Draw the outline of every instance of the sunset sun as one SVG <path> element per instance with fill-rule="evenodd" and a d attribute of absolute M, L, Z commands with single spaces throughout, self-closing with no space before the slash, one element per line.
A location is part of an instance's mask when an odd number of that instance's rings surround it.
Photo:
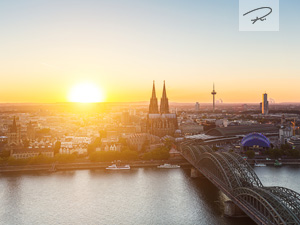
<path fill-rule="evenodd" d="M 89 103 L 100 102 L 104 101 L 104 96 L 102 91 L 97 85 L 90 83 L 82 83 L 74 86 L 70 91 L 68 99 L 71 103 L 72 102 Z"/>

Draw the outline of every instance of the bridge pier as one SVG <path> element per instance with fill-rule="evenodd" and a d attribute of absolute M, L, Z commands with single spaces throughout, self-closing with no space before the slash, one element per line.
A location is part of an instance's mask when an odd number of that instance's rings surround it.
<path fill-rule="evenodd" d="M 228 200 L 224 202 L 224 216 L 231 217 L 246 217 L 247 215 L 237 206 L 232 202 L 234 201 Z"/>
<path fill-rule="evenodd" d="M 195 168 L 193 167 L 191 168 L 191 172 L 190 176 L 193 178 L 205 178 L 206 180 L 206 177 Z"/>

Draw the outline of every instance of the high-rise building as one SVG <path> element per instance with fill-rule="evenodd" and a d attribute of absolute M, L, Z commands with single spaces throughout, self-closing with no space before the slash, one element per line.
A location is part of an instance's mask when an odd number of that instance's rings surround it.
<path fill-rule="evenodd" d="M 269 105 L 267 97 L 267 93 L 264 93 L 262 97 L 262 113 L 263 115 L 267 115 L 269 112 L 269 107 L 268 107 Z"/>
<path fill-rule="evenodd" d="M 158 112 L 158 108 L 156 95 L 155 90 L 155 85 L 153 81 L 152 97 L 150 98 L 149 113 L 147 119 L 147 131 L 151 134 L 161 137 L 168 135 L 173 136 L 175 132 L 178 128 L 177 117 L 175 113 L 170 113 L 169 110 L 169 105 L 166 91 L 165 82 L 164 83 L 163 90 L 160 107 L 160 112 Z"/>
<path fill-rule="evenodd" d="M 199 102 L 196 102 L 195 105 L 195 110 L 196 112 L 200 111 L 200 106 Z"/>
<path fill-rule="evenodd" d="M 215 90 L 215 86 L 213 83 L 213 91 L 211 93 L 213 96 L 213 112 L 215 112 L 215 96 L 217 93 Z"/>

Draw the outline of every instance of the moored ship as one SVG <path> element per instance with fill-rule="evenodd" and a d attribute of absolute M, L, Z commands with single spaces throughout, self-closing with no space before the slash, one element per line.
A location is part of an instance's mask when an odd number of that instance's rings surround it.
<path fill-rule="evenodd" d="M 130 170 L 130 165 L 125 165 L 123 166 L 114 164 L 105 168 L 108 170 Z"/>
<path fill-rule="evenodd" d="M 267 165 L 263 163 L 255 163 L 254 166 L 257 167 L 265 167 Z"/>
<path fill-rule="evenodd" d="M 162 165 L 157 166 L 157 168 L 168 169 L 180 168 L 180 166 L 178 165 L 164 164 Z"/>
<path fill-rule="evenodd" d="M 277 159 L 276 161 L 275 159 L 274 166 L 278 167 L 282 166 L 282 162 L 279 162 Z"/>

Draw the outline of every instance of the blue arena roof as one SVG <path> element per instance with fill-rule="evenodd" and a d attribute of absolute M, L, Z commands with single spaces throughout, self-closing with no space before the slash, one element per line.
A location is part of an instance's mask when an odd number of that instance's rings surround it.
<path fill-rule="evenodd" d="M 247 135 L 242 139 L 241 143 L 243 147 L 251 147 L 255 145 L 257 145 L 261 147 L 264 147 L 269 148 L 270 146 L 270 142 L 268 138 L 263 135 L 259 133 L 252 133 Z"/>

